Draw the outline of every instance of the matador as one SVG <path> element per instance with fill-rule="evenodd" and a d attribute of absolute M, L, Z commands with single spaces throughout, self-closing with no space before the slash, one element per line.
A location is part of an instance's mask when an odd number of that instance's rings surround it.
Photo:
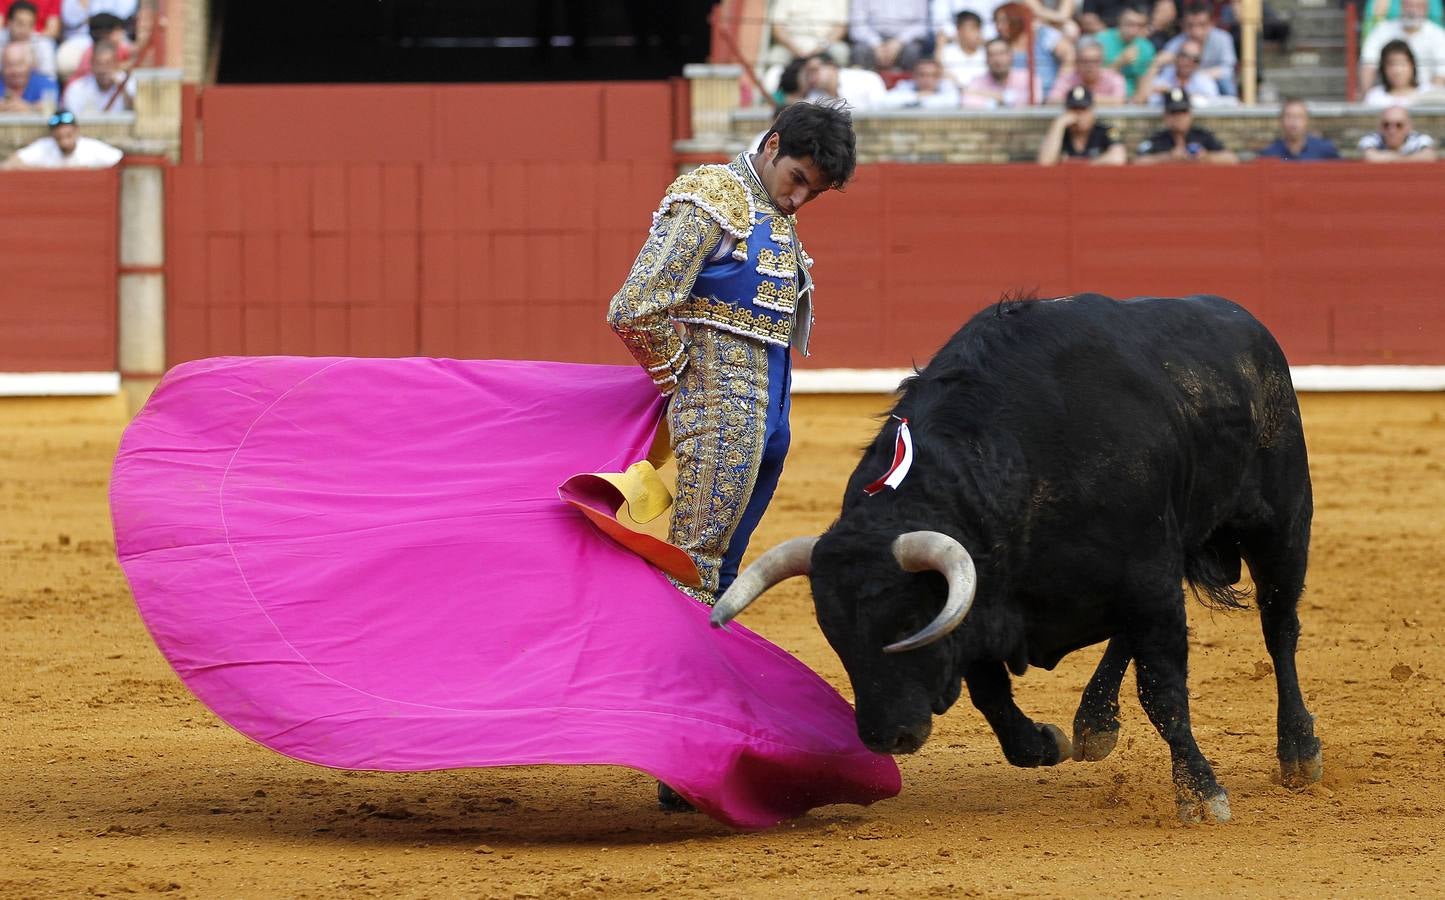
<path fill-rule="evenodd" d="M 850 114 L 840 105 L 797 103 L 783 109 L 755 150 L 742 152 L 727 165 L 704 165 L 672 182 L 654 216 L 652 227 L 625 283 L 611 301 L 608 322 L 669 401 L 666 416 L 678 469 L 668 541 L 690 555 L 702 579 L 700 588 L 673 580 L 682 591 L 710 606 L 733 580 L 750 537 L 774 493 L 789 445 L 791 347 L 806 355 L 813 320 L 811 262 L 796 234 L 796 212 L 813 198 L 847 183 L 855 167 L 855 141 Z"/>

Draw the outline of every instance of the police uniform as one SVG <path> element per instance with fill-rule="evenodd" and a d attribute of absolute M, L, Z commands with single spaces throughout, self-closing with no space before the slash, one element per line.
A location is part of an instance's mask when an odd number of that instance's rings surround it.
<path fill-rule="evenodd" d="M 1191 125 L 1183 138 L 1187 156 L 1198 157 L 1203 153 L 1225 151 L 1225 147 L 1211 131 Z M 1139 144 L 1137 151 L 1140 156 L 1171 153 L 1175 149 L 1176 140 L 1173 132 L 1166 128 L 1155 133 Z M 1166 94 L 1164 101 L 1164 111 L 1166 115 L 1192 111 L 1192 106 L 1188 91 L 1176 86 Z"/>
<path fill-rule="evenodd" d="M 1091 160 L 1097 158 L 1120 141 L 1119 130 L 1115 127 L 1105 122 L 1097 122 L 1090 130 L 1082 150 L 1075 147 L 1071 134 L 1066 130 L 1062 138 L 1062 155 L 1066 157 L 1087 159 Z"/>
<path fill-rule="evenodd" d="M 1185 135 L 1185 144 L 1188 155 L 1195 156 L 1204 151 L 1213 152 L 1223 151 L 1225 147 L 1210 130 L 1192 126 Z M 1166 129 L 1157 132 L 1138 145 L 1138 154 L 1143 155 L 1171 153 L 1176 143 L 1173 133 Z"/>
<path fill-rule="evenodd" d="M 611 301 L 607 321 L 663 394 L 672 396 L 666 414 L 679 471 L 668 542 L 689 553 L 701 577 L 700 589 L 674 580 L 680 589 L 709 605 L 734 579 L 741 556 L 775 489 L 789 444 L 790 346 L 805 354 L 812 322 L 810 261 L 796 238 L 794 217 L 783 215 L 773 203 L 745 151 L 727 165 L 704 165 L 672 183 L 653 217 L 653 225 L 625 283 Z"/>

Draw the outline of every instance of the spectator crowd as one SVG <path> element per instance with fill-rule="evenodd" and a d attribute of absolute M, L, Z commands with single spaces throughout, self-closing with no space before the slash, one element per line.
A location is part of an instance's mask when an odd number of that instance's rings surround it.
<path fill-rule="evenodd" d="M 1240 157 L 1194 119 L 1194 111 L 1240 104 L 1238 0 L 770 0 L 764 80 L 778 102 L 841 99 L 857 110 L 1007 109 L 1040 104 L 1064 107 L 1047 131 L 1036 157 L 1042 165 L 1082 159 L 1096 164 L 1233 163 Z M 1432 94 L 1445 104 L 1445 28 L 1441 28 L 1442 0 L 1370 0 L 1362 26 L 1358 76 L 1364 104 L 1380 111 L 1378 130 L 1361 139 L 1357 149 L 1364 160 L 1383 162 L 1428 161 L 1436 158 L 1433 139 L 1413 129 L 1408 108 Z M 1282 103 L 1276 140 L 1255 155 L 1290 160 L 1339 159 L 1337 147 L 1311 132 L 1306 102 L 1291 98 Z M 1097 109 L 1128 105 L 1158 110 L 1162 127 L 1132 149 L 1122 146 L 1118 130 L 1099 117 Z M 1265 2 L 1261 39 L 1285 42 L 1290 28 Z"/>
<path fill-rule="evenodd" d="M 133 110 L 136 83 L 130 77 L 130 67 L 137 61 L 134 39 L 139 0 L 0 0 L 0 113 L 48 116 L 49 134 L 14 153 L 0 164 L 7 168 L 86 166 L 112 166 L 120 157 L 120 151 L 97 140 L 79 135 L 79 117 L 92 118 Z"/>
<path fill-rule="evenodd" d="M 132 109 L 135 83 L 127 76 L 136 51 L 131 37 L 139 0 L 0 0 L 0 69 L 3 73 L 4 94 L 0 101 L 0 112 L 50 114 L 58 109 L 89 117 Z"/>

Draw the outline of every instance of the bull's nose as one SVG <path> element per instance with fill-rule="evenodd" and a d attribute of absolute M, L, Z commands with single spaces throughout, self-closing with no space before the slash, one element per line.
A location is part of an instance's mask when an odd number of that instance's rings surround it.
<path fill-rule="evenodd" d="M 863 736 L 865 745 L 874 752 L 894 755 L 903 754 L 911 754 L 921 748 L 931 733 L 931 720 L 918 725 L 896 728 L 891 735 L 879 737 Z"/>

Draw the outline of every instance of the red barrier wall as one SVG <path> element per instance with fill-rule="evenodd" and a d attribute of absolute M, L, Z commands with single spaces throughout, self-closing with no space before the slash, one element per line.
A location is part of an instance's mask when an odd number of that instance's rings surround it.
<path fill-rule="evenodd" d="M 625 276 L 646 231 L 651 210 L 674 172 L 668 163 L 634 162 L 293 165 L 200 165 L 171 169 L 168 185 L 169 277 L 168 356 L 171 363 L 209 355 L 246 354 L 502 357 L 624 362 L 628 357 L 604 323 L 606 302 Z"/>
<path fill-rule="evenodd" d="M 1043 297 L 1091 290 L 1115 296 L 1218 293 L 1244 304 L 1273 330 L 1295 364 L 1445 364 L 1445 261 L 1437 229 L 1445 188 L 1436 167 L 1262 164 L 1214 169 L 882 165 L 865 167 L 845 193 L 826 195 L 805 211 L 800 233 L 817 264 L 819 322 L 813 363 L 822 366 L 896 366 L 926 359 L 967 317 L 1008 289 L 1036 290 Z"/>
<path fill-rule="evenodd" d="M 118 170 L 0 173 L 0 372 L 59 371 L 113 371 L 117 370 L 116 295 L 117 270 Z"/>
<path fill-rule="evenodd" d="M 207 88 L 200 96 L 200 122 L 204 132 L 201 158 L 210 163 L 297 163 L 496 162 L 558 161 L 579 162 L 670 159 L 674 128 L 674 86 L 666 82 L 611 83 L 351 86 L 344 85 L 226 86 Z"/>
<path fill-rule="evenodd" d="M 1216 293 L 1241 301 L 1272 328 L 1295 364 L 1445 364 L 1445 306 L 1438 298 L 1445 258 L 1433 245 L 1445 188 L 1434 167 L 1260 165 L 1194 170 L 892 165 L 864 166 L 846 193 L 826 195 L 805 211 L 800 231 L 817 264 L 819 322 L 810 367 L 894 367 L 924 362 L 963 321 L 1010 289 L 1036 290 L 1041 297 L 1091 290 L 1114 295 Z M 602 160 L 206 165 L 175 168 L 170 178 L 170 361 L 226 353 L 492 356 L 621 362 L 627 359 L 602 321 L 607 300 L 624 277 L 673 168 L 666 159 Z M 598 137 L 590 152 L 606 154 L 607 141 Z"/>

